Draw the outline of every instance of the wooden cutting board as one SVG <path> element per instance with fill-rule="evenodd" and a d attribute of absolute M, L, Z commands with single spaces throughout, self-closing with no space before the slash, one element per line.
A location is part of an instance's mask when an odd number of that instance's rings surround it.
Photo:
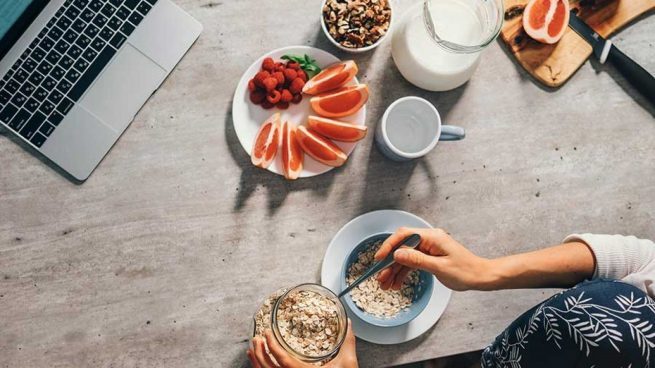
<path fill-rule="evenodd" d="M 537 80 L 547 86 L 558 87 L 565 83 L 588 58 L 592 53 L 592 47 L 569 27 L 560 42 L 552 45 L 541 44 L 531 39 L 522 28 L 522 11 L 528 0 L 504 0 L 505 10 L 505 22 L 501 31 L 501 36 L 511 53 L 516 58 L 520 65 Z M 635 18 L 655 8 L 655 0 L 570 0 L 571 8 L 580 10 L 578 15 L 603 37 L 608 37 Z"/>

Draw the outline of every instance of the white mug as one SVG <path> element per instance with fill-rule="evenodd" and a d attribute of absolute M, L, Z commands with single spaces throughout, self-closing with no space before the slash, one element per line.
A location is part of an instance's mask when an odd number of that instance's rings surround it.
<path fill-rule="evenodd" d="M 422 98 L 413 96 L 407 96 L 394 101 L 387 109 L 377 126 L 375 134 L 375 142 L 381 152 L 390 159 L 396 161 L 407 161 L 424 156 L 434 148 L 440 140 L 445 141 L 461 140 L 465 138 L 465 131 L 461 127 L 449 125 L 442 125 L 440 116 L 436 108 L 428 101 Z"/>

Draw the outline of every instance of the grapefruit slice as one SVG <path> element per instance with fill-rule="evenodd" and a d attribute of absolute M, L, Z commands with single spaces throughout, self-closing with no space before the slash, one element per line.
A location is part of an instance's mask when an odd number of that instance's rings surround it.
<path fill-rule="evenodd" d="M 559 41 L 563 36 L 567 28 L 569 21 L 569 12 L 570 8 L 568 0 L 530 0 L 524 9 L 523 18 L 523 26 L 526 32 L 529 36 L 537 41 L 548 44 L 553 44 Z"/>
<path fill-rule="evenodd" d="M 286 179 L 293 180 L 297 179 L 302 171 L 304 154 L 297 138 L 297 128 L 293 123 L 285 122 L 282 126 L 282 153 L 283 172 Z"/>
<path fill-rule="evenodd" d="M 363 125 L 357 125 L 315 116 L 309 116 L 308 121 L 308 127 L 312 130 L 328 138 L 339 141 L 348 142 L 355 142 L 365 138 L 367 131 L 367 127 Z"/>
<path fill-rule="evenodd" d="M 277 152 L 280 141 L 281 134 L 280 129 L 280 113 L 275 113 L 264 122 L 257 133 L 251 154 L 251 161 L 254 165 L 265 169 L 271 164 Z"/>
<path fill-rule="evenodd" d="M 316 160 L 326 165 L 334 167 L 338 167 L 344 164 L 348 156 L 338 147 L 327 139 L 312 131 L 303 126 L 299 126 L 297 129 L 297 136 L 298 142 L 304 151 L 306 153 Z"/>
<path fill-rule="evenodd" d="M 353 86 L 342 87 L 334 91 L 319 95 L 311 98 L 310 103 L 313 109 L 317 114 L 325 117 L 334 118 L 342 117 L 351 115 L 355 113 L 368 101 L 369 93 L 367 85 L 363 84 Z"/>
<path fill-rule="evenodd" d="M 341 87 L 345 85 L 354 78 L 358 71 L 358 67 L 354 61 L 350 60 L 348 61 L 340 62 L 332 65 L 324 69 L 307 82 L 303 88 L 303 92 L 311 95 L 315 95 L 333 90 Z"/>

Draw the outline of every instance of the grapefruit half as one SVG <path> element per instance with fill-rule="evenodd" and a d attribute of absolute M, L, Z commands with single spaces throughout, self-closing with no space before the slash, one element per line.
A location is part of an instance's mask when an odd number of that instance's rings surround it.
<path fill-rule="evenodd" d="M 332 65 L 324 69 L 307 82 L 306 83 L 303 88 L 303 92 L 311 95 L 315 95 L 333 90 L 341 87 L 345 85 L 354 78 L 358 71 L 358 67 L 354 61 L 349 60 L 349 61 L 340 62 Z"/>
<path fill-rule="evenodd" d="M 363 125 L 358 125 L 315 116 L 309 116 L 308 121 L 308 127 L 312 130 L 328 138 L 339 141 L 348 142 L 355 142 L 365 138 L 367 131 L 367 127 Z"/>
<path fill-rule="evenodd" d="M 523 18 L 523 26 L 526 32 L 529 36 L 537 41 L 548 44 L 553 44 L 559 41 L 563 36 L 569 23 L 570 11 L 569 0 L 530 0 L 524 9 Z"/>
<path fill-rule="evenodd" d="M 319 115 L 331 118 L 337 118 L 352 115 L 358 111 L 368 100 L 369 94 L 368 88 L 366 84 L 361 84 L 354 86 L 342 87 L 334 91 L 318 95 L 310 99 L 310 103 L 314 111 Z"/>
<path fill-rule="evenodd" d="M 304 151 L 306 153 L 316 160 L 328 166 L 337 167 L 342 166 L 345 162 L 348 156 L 338 147 L 327 139 L 303 126 L 299 126 L 297 129 L 297 134 L 298 142 Z"/>
<path fill-rule="evenodd" d="M 276 155 L 280 142 L 281 135 L 280 122 L 280 113 L 275 113 L 262 124 L 256 136 L 251 153 L 251 161 L 254 165 L 265 169 L 269 167 Z"/>
<path fill-rule="evenodd" d="M 304 154 L 297 138 L 297 128 L 293 123 L 285 122 L 282 126 L 282 153 L 283 172 L 286 179 L 293 180 L 297 179 L 302 171 Z"/>

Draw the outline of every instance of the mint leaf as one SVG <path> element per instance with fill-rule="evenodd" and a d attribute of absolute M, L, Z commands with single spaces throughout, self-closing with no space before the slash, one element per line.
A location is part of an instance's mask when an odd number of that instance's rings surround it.
<path fill-rule="evenodd" d="M 307 75 L 308 78 L 310 79 L 321 71 L 321 68 L 316 64 L 316 60 L 311 58 L 309 55 L 305 54 L 304 56 L 290 55 L 286 55 L 282 56 L 282 59 L 297 62 Z"/>

